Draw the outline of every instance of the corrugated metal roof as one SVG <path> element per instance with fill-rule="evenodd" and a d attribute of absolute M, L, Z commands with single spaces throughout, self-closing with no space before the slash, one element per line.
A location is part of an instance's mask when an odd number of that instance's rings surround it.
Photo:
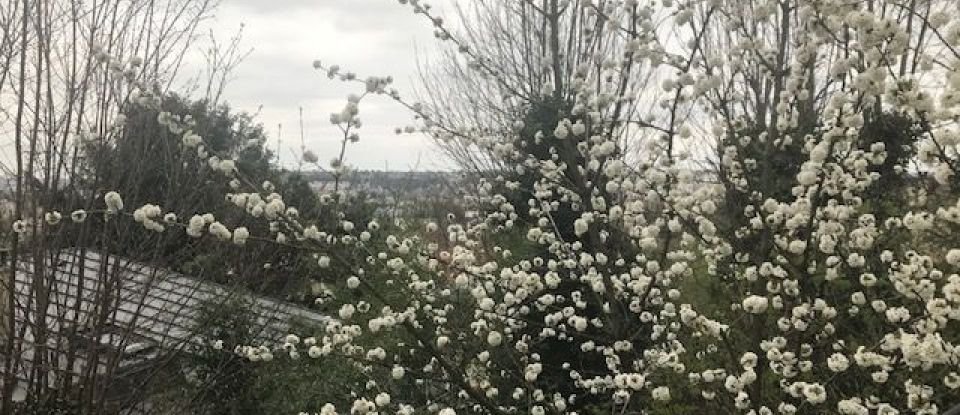
<path fill-rule="evenodd" d="M 305 308 L 263 297 L 243 293 L 212 282 L 115 256 L 106 256 L 96 252 L 71 249 L 59 252 L 46 260 L 42 275 L 36 274 L 32 260 L 19 261 L 16 276 L 16 317 L 18 328 L 24 333 L 15 337 L 22 345 L 18 375 L 24 381 L 36 362 L 37 336 L 44 331 L 46 335 L 46 372 L 56 374 L 69 370 L 72 374 L 82 373 L 89 359 L 99 360 L 98 372 L 102 374 L 111 359 L 116 359 L 117 370 L 135 369 L 164 354 L 179 351 L 188 345 L 199 345 L 203 340 L 194 332 L 201 307 L 208 302 L 239 298 L 250 302 L 256 320 L 257 340 L 262 344 L 276 343 L 289 332 L 292 321 L 319 326 L 328 321 L 328 317 Z M 37 301 L 36 289 L 48 293 L 39 297 L 48 299 L 45 305 Z M 71 368 L 67 360 L 72 348 L 77 357 Z M 100 352 L 93 353 L 93 348 L 100 348 Z"/>

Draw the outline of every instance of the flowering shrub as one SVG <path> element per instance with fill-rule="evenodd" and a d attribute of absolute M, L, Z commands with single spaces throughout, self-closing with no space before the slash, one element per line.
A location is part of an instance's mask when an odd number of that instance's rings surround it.
<path fill-rule="evenodd" d="M 958 165 L 959 56 L 952 47 L 960 38 L 960 24 L 948 19 L 948 3 L 848 2 L 809 0 L 743 3 L 739 1 L 585 2 L 548 0 L 542 12 L 549 17 L 585 10 L 590 20 L 573 30 L 616 32 L 623 43 L 599 65 L 569 68 L 571 79 L 563 87 L 548 79 L 541 93 L 568 103 L 555 126 L 534 133 L 545 151 L 532 153 L 513 146 L 518 131 L 478 137 L 451 129 L 430 116 L 430 108 L 406 101 L 381 77 L 362 78 L 316 61 L 314 66 L 332 78 L 362 83 L 365 93 L 350 97 L 344 111 L 330 117 L 344 132 L 343 147 L 358 140 L 359 106 L 365 98 L 382 94 L 407 106 L 422 121 L 421 130 L 444 140 L 456 136 L 536 173 L 525 185 L 501 177 L 479 181 L 465 200 L 473 209 L 461 217 L 451 215 L 414 230 L 387 232 L 377 221 L 321 223 L 298 214 L 271 185 L 247 177 L 228 158 L 193 150 L 232 185 L 226 197 L 252 223 L 268 223 L 269 234 L 252 235 L 250 223 L 228 224 L 205 212 L 169 221 L 191 236 L 242 246 L 252 239 L 269 240 L 314 254 L 319 268 L 340 267 L 343 296 L 334 297 L 337 319 L 319 333 L 290 334 L 276 350 L 228 344 L 226 348 L 254 361 L 282 353 L 292 358 L 355 362 L 370 381 L 351 396 L 331 396 L 318 413 L 558 413 L 590 411 L 785 414 L 833 413 L 854 414 L 939 413 L 960 401 L 960 250 L 929 243 L 937 230 L 960 222 L 960 205 L 951 188 Z M 945 196 L 890 211 L 864 201 L 887 176 L 925 176 L 929 172 Z M 659 79 L 659 89 L 624 87 L 617 81 L 639 64 Z M 619 118 L 619 105 L 636 100 L 654 100 L 654 108 L 640 125 Z M 182 134 L 185 147 L 201 147 L 204 138 L 182 127 L 176 117 L 160 114 L 172 134 Z M 402 1 L 432 21 L 441 40 L 458 41 L 421 1 Z M 163 209 L 145 205 L 132 214 L 146 228 L 156 228 Z M 902 119 L 902 140 L 885 139 L 876 125 Z M 468 48 L 458 48 L 482 76 L 499 76 Z M 104 201 L 106 215 L 127 215 L 120 196 L 109 192 Z M 627 152 L 626 138 L 649 133 L 638 152 Z M 714 160 L 718 168 L 706 181 L 697 161 Z M 500 191 L 518 188 L 528 196 L 520 203 Z M 888 157 L 911 152 L 887 147 L 890 143 L 916 150 L 917 157 Z M 320 196 L 329 209 L 342 209 L 331 195 Z M 345 170 L 343 153 L 331 163 L 336 172 Z M 929 185 L 925 180 L 914 180 L 908 195 Z M 770 159 L 797 164 L 768 170 Z M 519 233 L 523 238 L 516 247 L 500 243 Z M 554 220 L 559 211 L 572 213 L 572 222 Z M 722 143 L 712 155 L 701 143 Z"/>

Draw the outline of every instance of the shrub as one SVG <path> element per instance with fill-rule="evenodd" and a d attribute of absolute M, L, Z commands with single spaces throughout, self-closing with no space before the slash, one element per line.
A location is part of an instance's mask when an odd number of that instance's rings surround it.
<path fill-rule="evenodd" d="M 705 413 L 936 413 L 954 403 L 960 383 L 957 321 L 960 315 L 960 249 L 932 249 L 919 243 L 939 227 L 960 223 L 956 195 L 900 211 L 877 204 L 877 186 L 893 186 L 880 178 L 908 169 L 911 150 L 886 146 L 917 142 L 917 160 L 943 185 L 949 184 L 957 165 L 958 76 L 934 68 L 923 42 L 910 41 L 928 30 L 945 30 L 942 47 L 960 36 L 956 23 L 945 21 L 946 5 L 927 10 L 941 24 L 912 20 L 918 9 L 900 4 L 798 2 L 764 3 L 745 10 L 739 2 L 641 4 L 627 1 L 595 8 L 581 31 L 608 30 L 628 38 L 629 49 L 573 75 L 570 116 L 587 120 L 574 130 L 562 104 L 543 127 L 544 147 L 523 160 L 534 175 L 522 183 L 508 177 L 478 181 L 463 217 L 451 215 L 416 231 L 348 220 L 336 196 L 322 195 L 336 215 L 317 218 L 292 213 L 284 197 L 235 169 L 215 169 L 241 184 L 227 193 L 244 220 L 270 229 L 263 237 L 316 255 L 319 269 L 337 268 L 337 318 L 307 342 L 293 335 L 274 351 L 237 343 L 235 351 L 252 361 L 282 350 L 285 354 L 322 362 L 350 360 L 367 380 L 348 400 L 329 395 L 319 412 L 541 413 L 571 412 L 674 413 L 696 409 Z M 660 78 L 657 110 L 638 127 L 613 117 L 622 103 L 634 99 L 618 80 L 640 61 Z M 362 100 L 370 96 L 387 95 L 419 113 L 427 132 L 443 137 L 451 132 L 389 89 L 390 78 L 362 78 L 364 94 L 350 96 L 344 110 L 330 118 L 351 142 Z M 692 139 L 731 139 L 716 155 L 715 181 L 698 179 Z M 236 244 L 236 230 L 201 214 L 185 225 L 189 236 Z M 641 153 L 626 156 L 623 139 L 635 127 L 650 133 Z M 408 4 L 431 19 L 443 39 L 457 40 L 419 1 Z M 550 0 L 542 11 L 555 19 L 572 4 Z M 356 82 L 357 75 L 315 63 L 332 78 Z M 954 69 L 960 58 L 946 47 L 936 61 Z M 945 89 L 933 92 L 913 81 L 928 77 L 943 81 Z M 519 202 L 502 190 L 526 186 L 527 199 Z M 696 122 L 700 118 L 711 126 L 695 137 Z M 673 22 L 668 31 L 656 26 L 660 21 Z M 512 132 L 498 139 L 523 139 Z"/>

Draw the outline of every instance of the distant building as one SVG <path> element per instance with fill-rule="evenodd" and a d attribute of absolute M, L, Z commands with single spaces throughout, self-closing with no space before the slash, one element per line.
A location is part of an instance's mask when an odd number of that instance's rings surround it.
<path fill-rule="evenodd" d="M 375 216 L 384 217 L 414 219 L 425 217 L 435 212 L 427 212 L 431 206 L 450 203 L 462 199 L 455 190 L 462 177 L 461 173 L 454 172 L 392 171 L 353 171 L 338 182 L 334 176 L 326 172 L 310 172 L 302 173 L 315 193 L 329 193 L 335 190 L 353 196 L 363 196 L 367 202 L 376 205 Z"/>

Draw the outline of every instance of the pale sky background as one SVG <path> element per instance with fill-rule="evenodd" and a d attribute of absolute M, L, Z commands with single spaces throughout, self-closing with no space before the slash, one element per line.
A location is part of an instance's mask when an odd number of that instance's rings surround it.
<path fill-rule="evenodd" d="M 412 99 L 416 80 L 418 54 L 421 60 L 436 54 L 438 43 L 433 36 L 432 26 L 423 15 L 415 15 L 409 6 L 402 6 L 395 0 L 222 0 L 215 19 L 208 24 L 220 39 L 227 40 L 244 24 L 243 47 L 254 51 L 237 68 L 221 99 L 237 110 L 256 114 L 270 136 L 268 146 L 273 150 L 277 147 L 278 124 L 282 125 L 280 149 L 281 161 L 285 166 L 295 166 L 300 153 L 299 107 L 303 107 L 306 148 L 316 153 L 324 163 L 338 154 L 341 136 L 338 129 L 329 123 L 329 114 L 342 109 L 349 94 L 362 92 L 362 86 L 328 79 L 324 73 L 313 69 L 312 62 L 319 58 L 325 65 L 336 64 L 363 77 L 370 75 L 395 77 L 394 87 L 403 95 Z M 437 170 L 450 168 L 428 138 L 420 135 L 395 135 L 394 128 L 412 124 L 412 113 L 384 96 L 364 99 L 359 110 L 363 124 L 360 142 L 348 145 L 347 163 L 360 169 L 421 170 Z M 434 10 L 442 15 L 453 16 L 451 0 L 433 1 Z M 182 74 L 195 75 L 201 68 L 197 59 L 189 60 Z"/>

